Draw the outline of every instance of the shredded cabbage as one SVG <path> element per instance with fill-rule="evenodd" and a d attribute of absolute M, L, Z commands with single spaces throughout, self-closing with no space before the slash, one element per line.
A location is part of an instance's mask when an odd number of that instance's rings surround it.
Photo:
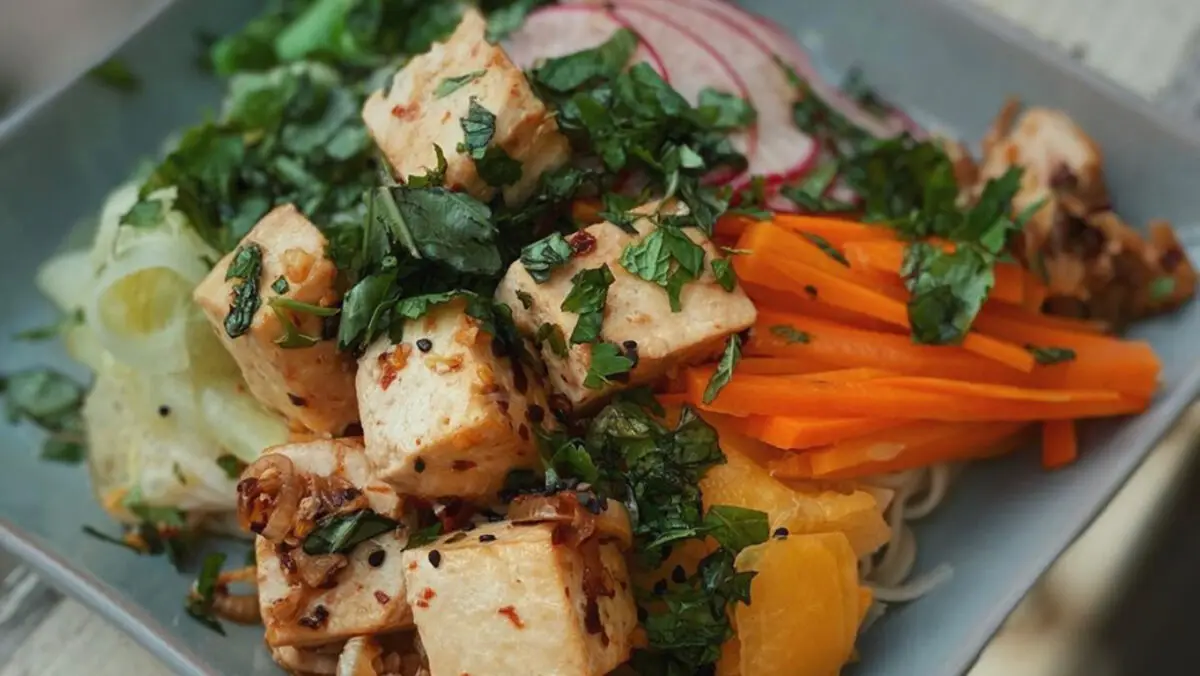
<path fill-rule="evenodd" d="M 263 449 L 286 441 L 286 421 L 265 409 L 249 395 L 237 366 L 190 297 L 218 255 L 196 235 L 184 215 L 173 208 L 174 189 L 160 191 L 149 197 L 163 204 L 158 222 L 136 226 L 121 223 L 122 217 L 137 200 L 137 186 L 123 186 L 105 204 L 92 249 L 61 254 L 45 264 L 38 273 L 38 287 L 65 312 L 83 308 L 84 323 L 67 331 L 65 342 L 70 355 L 96 372 L 96 381 L 83 410 L 89 438 L 89 463 L 94 486 L 103 503 L 117 518 L 130 519 L 115 496 L 136 495 L 147 504 L 206 513 L 226 513 L 235 508 L 234 482 L 215 461 L 227 453 L 251 463 Z"/>

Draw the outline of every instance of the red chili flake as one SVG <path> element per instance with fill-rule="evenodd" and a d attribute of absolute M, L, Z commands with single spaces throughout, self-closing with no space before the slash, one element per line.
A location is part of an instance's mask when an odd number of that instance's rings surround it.
<path fill-rule="evenodd" d="M 436 592 L 431 588 L 427 587 L 421 591 L 420 597 L 415 605 L 420 608 L 428 608 L 430 604 L 429 603 L 432 599 L 436 597 Z"/>
<path fill-rule="evenodd" d="M 572 235 L 567 241 L 576 255 L 584 255 L 594 250 L 596 243 L 595 237 L 584 229 Z"/>
<path fill-rule="evenodd" d="M 477 463 L 469 460 L 455 460 L 452 464 L 452 469 L 459 472 L 471 470 L 477 467 Z"/>
<path fill-rule="evenodd" d="M 526 626 L 513 606 L 510 605 L 500 608 L 497 613 L 508 618 L 511 623 L 518 629 L 522 629 Z"/>
<path fill-rule="evenodd" d="M 382 605 L 385 605 L 390 602 L 391 599 L 389 595 L 382 591 L 374 591 L 374 598 Z"/>

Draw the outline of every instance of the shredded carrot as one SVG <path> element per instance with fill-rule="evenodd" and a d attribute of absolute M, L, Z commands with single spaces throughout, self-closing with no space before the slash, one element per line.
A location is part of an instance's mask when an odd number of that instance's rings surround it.
<path fill-rule="evenodd" d="M 828 448 L 781 458 L 769 462 L 769 468 L 776 477 L 786 479 L 849 479 L 876 474 L 899 471 L 943 462 L 986 457 L 994 454 L 993 448 L 1002 441 L 1019 433 L 1027 423 L 1006 421 L 973 423 L 939 422 L 924 421 L 840 442 Z M 793 459 L 798 456 L 806 456 L 799 463 Z"/>
<path fill-rule="evenodd" d="M 724 238 L 731 238 L 735 239 L 741 236 L 745 229 L 757 221 L 747 216 L 735 214 L 726 214 L 719 217 L 714 228 L 714 236 Z"/>
<path fill-rule="evenodd" d="M 865 314 L 850 310 L 821 301 L 821 289 L 814 285 L 803 287 L 793 287 L 787 290 L 774 289 L 743 278 L 738 281 L 759 310 L 770 309 L 800 314 L 830 321 L 839 324 L 868 330 L 900 334 L 907 334 L 907 329 Z"/>
<path fill-rule="evenodd" d="M 800 359 L 761 357 L 742 358 L 737 364 L 734 370 L 735 374 L 774 375 L 798 375 L 816 373 L 833 370 L 832 366 L 809 359 Z"/>
<path fill-rule="evenodd" d="M 778 226 L 794 232 L 817 236 L 840 249 L 849 242 L 886 240 L 898 240 L 895 230 L 882 225 L 873 225 L 829 217 L 777 213 L 772 222 Z"/>
<path fill-rule="evenodd" d="M 854 267 L 879 271 L 898 277 L 903 266 L 907 243 L 900 241 L 876 240 L 874 241 L 854 241 L 845 243 L 845 255 Z M 1010 263 L 996 264 L 994 271 L 995 281 L 988 297 L 1005 303 L 1020 304 L 1024 301 L 1025 272 L 1018 266 Z M 953 250 L 953 244 L 944 244 L 945 250 Z"/>
<path fill-rule="evenodd" d="M 985 303 L 980 314 L 985 317 L 996 317 L 1000 319 L 1018 322 L 1025 324 L 1070 332 L 1101 336 L 1110 332 L 1111 328 L 1105 321 L 1078 319 L 1048 315 L 1005 304 Z"/>
<path fill-rule="evenodd" d="M 1024 292 L 1024 296 L 1021 304 L 1023 308 L 1029 312 L 1036 313 L 1040 312 L 1047 296 L 1049 292 L 1047 285 L 1036 275 L 1029 271 L 1025 271 Z"/>
<path fill-rule="evenodd" d="M 876 418 L 807 418 L 772 416 L 752 416 L 741 420 L 741 429 L 744 434 L 781 449 L 805 449 L 827 445 L 904 425 L 907 421 Z"/>
<path fill-rule="evenodd" d="M 1060 468 L 1074 462 L 1078 456 L 1077 440 L 1074 420 L 1051 420 L 1043 423 L 1042 462 L 1044 467 L 1051 470 Z"/>
<path fill-rule="evenodd" d="M 746 375 L 733 378 L 710 404 L 703 403 L 703 396 L 711 373 L 710 369 L 688 369 L 685 375 L 688 402 L 702 409 L 739 416 L 762 415 L 790 416 L 801 410 L 809 415 L 834 418 L 863 417 L 965 421 L 1041 420 L 1111 416 L 1140 412 L 1146 408 L 1148 401 L 1107 391 L 1083 390 L 1062 390 L 1054 391 L 1013 388 L 957 394 L 950 386 L 942 388 L 927 382 L 934 379 L 881 377 L 865 380 L 835 382 L 819 379 L 814 376 L 768 376 Z M 959 386 L 965 384 L 958 381 L 944 381 Z"/>

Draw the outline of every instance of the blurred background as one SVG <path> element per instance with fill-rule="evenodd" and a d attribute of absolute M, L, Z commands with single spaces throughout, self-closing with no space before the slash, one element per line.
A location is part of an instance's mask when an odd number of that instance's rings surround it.
<path fill-rule="evenodd" d="M 1153 454 L 1094 525 L 1049 572 L 1013 615 L 972 671 L 970 676 L 1129 676 L 1200 673 L 1200 641 L 1195 638 L 1193 612 L 1200 599 L 1200 469 L 1192 460 L 1200 435 L 1200 408 L 1194 408 Z M 1129 89 L 1200 128 L 1200 0 L 958 0 L 980 4 L 1055 45 Z M 147 13 L 167 0 L 0 0 L 0 119 L 22 104 L 45 94 L 103 56 Z M 166 670 L 131 641 L 74 602 L 63 600 L 0 552 L 0 676 L 81 673 L 80 664 L 88 674 L 166 674 Z"/>

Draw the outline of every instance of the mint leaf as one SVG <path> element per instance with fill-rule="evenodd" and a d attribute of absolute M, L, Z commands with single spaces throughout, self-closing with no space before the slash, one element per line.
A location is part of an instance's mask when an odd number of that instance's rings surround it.
<path fill-rule="evenodd" d="M 572 288 L 561 304 L 561 310 L 577 313 L 579 318 L 570 338 L 571 344 L 592 343 L 599 339 L 609 287 L 615 279 L 607 265 L 578 272 L 572 279 Z"/>
<path fill-rule="evenodd" d="M 584 386 L 590 389 L 601 389 L 615 377 L 629 372 L 633 366 L 632 360 L 623 355 L 618 347 L 611 343 L 592 343 L 591 348 L 591 357 L 589 367 L 584 382 Z"/>

